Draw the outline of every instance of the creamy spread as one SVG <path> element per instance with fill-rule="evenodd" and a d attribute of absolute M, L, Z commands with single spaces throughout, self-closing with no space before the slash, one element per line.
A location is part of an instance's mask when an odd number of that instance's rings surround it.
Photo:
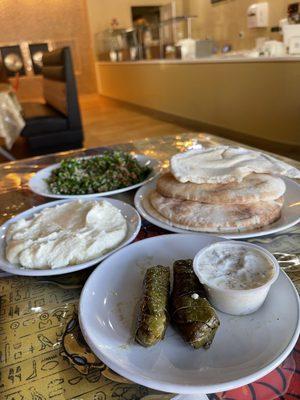
<path fill-rule="evenodd" d="M 127 228 L 126 220 L 118 209 L 106 201 L 98 200 L 84 201 L 78 200 L 47 208 L 36 214 L 32 218 L 22 219 L 10 225 L 6 235 L 6 257 L 10 263 L 19 264 L 23 267 L 39 269 L 56 268 L 82 263 L 100 256 L 117 246 L 126 236 Z"/>
<path fill-rule="evenodd" d="M 215 288 L 226 289 L 251 289 L 259 287 L 271 280 L 274 274 L 274 270 L 273 265 L 267 256 L 255 248 L 241 244 L 232 242 L 226 243 L 221 242 L 210 246 L 202 253 L 198 260 L 197 272 L 201 282 Z"/>

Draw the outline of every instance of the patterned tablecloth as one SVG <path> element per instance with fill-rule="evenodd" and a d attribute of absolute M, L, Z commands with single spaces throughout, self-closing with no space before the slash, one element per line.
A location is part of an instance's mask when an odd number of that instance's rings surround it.
<path fill-rule="evenodd" d="M 82 286 L 93 268 L 77 273 L 47 278 L 34 278 L 7 276 L 0 277 L 0 400 L 47 400 L 77 399 L 81 400 L 128 399 L 161 400 L 174 398 L 174 394 L 166 394 L 143 387 L 128 381 L 110 370 L 90 352 L 81 335 L 77 318 L 77 307 Z M 50 200 L 31 193 L 27 185 L 29 178 L 40 169 L 69 156 L 92 155 L 104 151 L 103 148 L 69 152 L 19 161 L 0 165 L 0 185 L 1 223 L 25 210 Z M 300 342 L 281 366 L 265 377 L 254 383 L 228 392 L 208 395 L 212 399 L 246 399 L 269 400 L 278 398 L 283 399 L 300 399 Z M 164 167 L 172 154 L 200 144 L 208 146 L 232 142 L 206 134 L 184 134 L 143 140 L 112 147 L 146 155 L 164 161 Z M 265 247 L 276 255 L 281 265 L 300 289 L 300 225 L 280 233 L 249 240 Z M 162 230 L 144 221 L 137 240 L 167 232 Z M 132 203 L 134 193 L 129 192 L 115 197 Z M 300 163 L 290 160 L 286 160 L 299 168 Z"/>

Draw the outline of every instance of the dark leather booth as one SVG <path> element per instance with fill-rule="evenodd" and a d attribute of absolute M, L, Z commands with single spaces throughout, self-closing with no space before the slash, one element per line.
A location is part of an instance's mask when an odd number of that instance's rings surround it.
<path fill-rule="evenodd" d="M 78 148 L 82 147 L 83 139 L 83 132 L 75 78 L 72 63 L 70 48 L 66 47 L 50 52 L 45 52 L 43 56 L 43 66 L 42 70 L 43 80 L 43 87 L 44 103 L 32 103 L 26 102 L 22 103 L 24 117 L 26 124 L 21 134 L 26 140 L 31 154 L 41 154 L 61 151 Z"/>

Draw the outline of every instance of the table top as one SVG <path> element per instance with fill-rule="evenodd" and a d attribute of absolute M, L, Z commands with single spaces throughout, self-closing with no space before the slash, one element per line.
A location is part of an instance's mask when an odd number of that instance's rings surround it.
<path fill-rule="evenodd" d="M 77 319 L 77 307 L 82 286 L 93 268 L 81 272 L 62 276 L 36 278 L 0 276 L 0 398 L 8 400 L 31 399 L 35 400 L 58 399 L 102 400 L 107 399 L 128 399 L 161 400 L 174 398 L 174 394 L 167 394 L 146 388 L 128 381 L 112 371 L 93 355 L 82 338 Z M 100 154 L 105 148 L 95 148 L 67 152 L 0 164 L 0 198 L 1 210 L 0 223 L 31 207 L 50 201 L 31 192 L 28 186 L 28 181 L 35 172 L 66 157 Z M 285 398 L 290 399 L 300 398 L 299 378 L 300 364 L 300 343 L 279 368 L 257 382 L 229 392 L 208 395 L 212 399 L 246 399 L 250 398 L 265 399 Z M 167 167 L 170 156 L 178 152 L 199 144 L 210 146 L 218 144 L 232 144 L 232 141 L 202 133 L 185 133 L 178 135 L 146 139 L 110 147 L 148 156 L 161 160 Z M 299 255 L 300 224 L 283 232 L 259 238 L 248 239 L 250 242 L 260 244 L 270 251 L 285 254 L 279 262 L 300 290 L 300 269 L 299 262 L 295 261 Z M 165 233 L 167 232 L 144 221 L 137 240 Z M 133 203 L 134 190 L 114 197 Z M 299 162 L 279 157 L 295 166 L 300 167 Z"/>

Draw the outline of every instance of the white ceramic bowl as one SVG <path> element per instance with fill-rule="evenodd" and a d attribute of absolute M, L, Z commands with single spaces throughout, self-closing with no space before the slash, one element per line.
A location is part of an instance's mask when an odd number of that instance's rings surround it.
<path fill-rule="evenodd" d="M 203 254 L 209 247 L 218 246 L 220 242 L 213 244 L 202 249 L 195 256 L 193 263 L 194 270 L 199 279 L 206 289 L 210 303 L 219 310 L 226 313 L 234 315 L 245 315 L 250 314 L 258 310 L 263 304 L 267 296 L 271 286 L 276 280 L 278 277 L 280 268 L 278 262 L 272 254 L 260 246 L 244 242 L 233 241 L 229 241 L 225 244 L 231 243 L 235 246 L 240 245 L 243 247 L 253 248 L 269 261 L 273 267 L 274 272 L 270 280 L 258 287 L 249 289 L 236 289 L 222 288 L 211 285 L 202 279 L 199 267 L 201 264 L 201 258 Z"/>
<path fill-rule="evenodd" d="M 28 183 L 30 189 L 35 193 L 42 196 L 50 198 L 61 199 L 89 198 L 106 196 L 110 196 L 129 191 L 137 188 L 149 182 L 157 176 L 161 171 L 161 162 L 143 155 L 137 155 L 133 155 L 139 163 L 141 165 L 150 167 L 152 170 L 148 177 L 143 181 L 133 185 L 127 187 L 109 191 L 97 193 L 88 194 L 80 195 L 75 195 L 55 194 L 49 191 L 49 187 L 47 183 L 47 179 L 51 176 L 52 171 L 60 166 L 60 162 L 47 167 L 40 170 L 32 177 Z M 91 158 L 97 156 L 101 156 L 101 154 L 91 156 L 78 158 L 78 159 L 87 158 Z"/>
<path fill-rule="evenodd" d="M 103 198 L 103 199 L 119 209 L 126 220 L 127 224 L 127 232 L 125 238 L 120 244 L 110 251 L 96 258 L 76 265 L 72 265 L 59 268 L 35 269 L 24 268 L 19 264 L 11 264 L 6 258 L 5 250 L 6 248 L 6 233 L 9 226 L 23 218 L 27 219 L 40 212 L 46 208 L 53 207 L 69 202 L 74 201 L 69 199 L 50 202 L 39 205 L 23 212 L 4 223 L 0 228 L 0 270 L 13 274 L 27 276 L 45 276 L 66 274 L 75 272 L 95 265 L 122 247 L 132 242 L 137 236 L 141 226 L 141 219 L 137 211 L 130 205 L 120 200 L 108 198 Z M 91 199 L 87 198 L 86 199 L 82 199 L 82 201 L 87 201 Z"/>

